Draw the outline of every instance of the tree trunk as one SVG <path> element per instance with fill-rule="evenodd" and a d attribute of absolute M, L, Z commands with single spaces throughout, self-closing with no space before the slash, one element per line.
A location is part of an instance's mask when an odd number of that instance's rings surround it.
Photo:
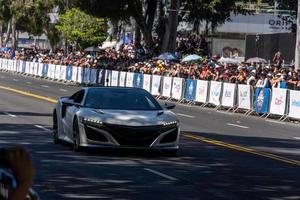
<path fill-rule="evenodd" d="M 0 46 L 2 49 L 3 45 L 3 25 L 1 22 L 0 29 Z"/>
<path fill-rule="evenodd" d="M 139 26 L 135 25 L 135 36 L 134 43 L 136 46 L 140 45 L 141 41 L 141 32 Z"/>
<path fill-rule="evenodd" d="M 7 46 L 7 44 L 10 38 L 11 32 L 11 21 L 10 19 L 7 26 L 7 30 L 6 35 L 3 45 L 3 46 Z"/>
<path fill-rule="evenodd" d="M 178 15 L 180 3 L 180 0 L 171 0 L 171 5 L 169 13 L 168 22 L 165 33 L 164 40 L 162 48 L 162 52 L 166 52 L 175 53 L 176 49 L 177 30 L 178 24 Z"/>
<path fill-rule="evenodd" d="M 197 19 L 196 19 L 193 24 L 193 32 L 197 34 L 198 36 L 199 32 L 200 26 L 200 21 Z"/>
<path fill-rule="evenodd" d="M 143 9 L 142 4 L 140 0 L 131 0 L 133 1 L 129 1 L 128 4 L 132 11 L 132 16 L 135 20 L 137 25 L 141 31 L 142 35 L 143 33 L 143 38 L 145 42 L 145 48 L 147 52 L 147 53 L 152 54 L 154 49 L 154 44 L 152 34 L 152 29 L 153 27 L 148 26 L 146 19 L 143 14 Z M 155 16 L 155 13 L 154 14 Z"/>
<path fill-rule="evenodd" d="M 16 22 L 15 18 L 12 18 L 11 22 L 12 40 L 12 49 L 14 52 L 17 48 L 18 44 L 18 40 L 16 26 Z"/>

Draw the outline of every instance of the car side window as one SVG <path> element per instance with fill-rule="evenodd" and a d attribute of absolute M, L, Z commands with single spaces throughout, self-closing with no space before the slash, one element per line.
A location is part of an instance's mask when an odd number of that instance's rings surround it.
<path fill-rule="evenodd" d="M 83 100 L 85 92 L 84 90 L 81 90 L 79 91 L 70 97 L 69 99 L 73 100 L 74 103 L 81 103 Z"/>

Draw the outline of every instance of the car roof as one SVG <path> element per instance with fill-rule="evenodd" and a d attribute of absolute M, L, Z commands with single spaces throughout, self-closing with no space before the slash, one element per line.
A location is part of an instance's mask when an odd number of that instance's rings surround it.
<path fill-rule="evenodd" d="M 92 90 L 96 89 L 96 90 L 98 89 L 104 91 L 102 90 L 110 91 L 108 90 L 113 91 L 119 90 L 118 91 L 122 90 L 129 91 L 143 91 L 147 92 L 147 91 L 141 88 L 127 87 L 110 86 L 108 86 L 110 87 L 106 86 L 107 87 L 103 86 L 98 86 L 94 87 L 87 87 L 85 88 L 87 91 L 91 89 L 94 89 Z"/>

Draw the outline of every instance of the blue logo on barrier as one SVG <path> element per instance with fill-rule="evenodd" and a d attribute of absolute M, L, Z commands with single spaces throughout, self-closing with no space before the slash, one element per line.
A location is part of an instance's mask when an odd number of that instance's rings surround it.
<path fill-rule="evenodd" d="M 292 102 L 292 106 L 295 107 L 300 107 L 300 101 L 294 100 Z"/>
<path fill-rule="evenodd" d="M 143 74 L 141 73 L 135 73 L 134 75 L 133 86 L 138 88 L 142 88 L 143 86 Z"/>
<path fill-rule="evenodd" d="M 270 100 L 270 96 L 271 92 L 270 89 L 266 88 L 256 88 L 255 93 L 255 101 L 254 106 L 255 104 L 255 109 L 256 113 L 263 114 L 264 114 L 268 113 L 269 109 Z"/>
<path fill-rule="evenodd" d="M 196 80 L 187 79 L 186 82 L 185 97 L 185 99 L 192 101 L 195 100 L 196 96 L 196 90 L 197 84 Z"/>
<path fill-rule="evenodd" d="M 66 72 L 66 80 L 70 81 L 71 80 L 72 80 L 73 71 L 73 67 L 69 65 L 68 67 L 67 65 Z"/>
<path fill-rule="evenodd" d="M 48 64 L 43 64 L 42 76 L 45 77 L 47 77 L 48 73 Z"/>

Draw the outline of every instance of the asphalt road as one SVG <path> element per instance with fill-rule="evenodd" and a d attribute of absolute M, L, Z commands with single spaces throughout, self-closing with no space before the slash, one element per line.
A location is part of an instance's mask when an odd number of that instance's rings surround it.
<path fill-rule="evenodd" d="M 34 188 L 36 189 L 43 199 L 191 199 L 300 199 L 300 126 L 290 123 L 280 123 L 253 117 L 246 117 L 242 115 L 219 112 L 209 109 L 179 105 L 174 111 L 181 118 L 182 128 L 181 149 L 176 157 L 168 157 L 146 152 L 130 151 L 91 150 L 79 153 L 74 153 L 68 144 L 54 145 L 51 136 L 51 115 L 54 104 L 46 101 L 0 89 L 0 147 L 15 145 L 24 145 L 31 152 L 37 172 Z M 60 96 L 68 96 L 80 88 L 13 74 L 0 72 L 0 85 L 17 89 L 56 99 Z"/>

